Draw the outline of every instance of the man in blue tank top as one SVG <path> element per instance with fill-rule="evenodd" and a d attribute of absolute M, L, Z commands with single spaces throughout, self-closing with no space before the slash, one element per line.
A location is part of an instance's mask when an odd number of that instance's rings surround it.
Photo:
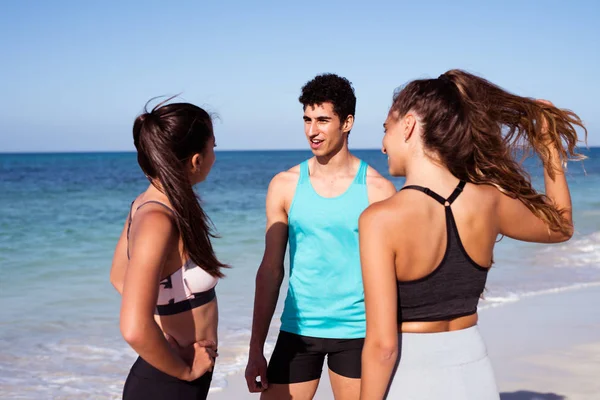
<path fill-rule="evenodd" d="M 395 187 L 367 164 L 350 153 L 348 147 L 348 136 L 353 126 L 356 100 L 352 86 L 347 79 L 331 74 L 316 76 L 304 86 L 299 100 L 303 105 L 304 130 L 314 157 L 274 177 L 269 186 L 266 202 L 267 231 L 264 256 L 257 274 L 252 334 L 246 378 L 250 392 L 262 392 L 261 399 L 312 399 L 317 389 L 326 356 L 333 393 L 337 400 L 359 399 L 362 348 L 365 335 L 365 313 L 358 240 L 358 219 L 363 210 L 371 203 L 383 200 L 395 193 Z M 264 354 L 264 344 L 276 305 L 284 273 L 284 258 L 288 240 L 290 245 L 290 265 L 289 286 L 281 319 L 280 333 L 268 366 Z"/>

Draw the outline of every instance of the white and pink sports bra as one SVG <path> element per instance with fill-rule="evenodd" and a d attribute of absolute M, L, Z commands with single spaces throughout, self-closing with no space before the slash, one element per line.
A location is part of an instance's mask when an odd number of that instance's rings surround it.
<path fill-rule="evenodd" d="M 214 299 L 216 295 L 214 288 L 218 282 L 219 278 L 213 276 L 197 265 L 189 259 L 182 267 L 164 279 L 159 282 L 159 290 L 155 314 L 160 315 L 171 315 L 181 313 L 206 304 Z M 151 200 L 143 203 L 135 209 L 136 211 L 146 204 L 151 203 L 159 204 L 173 213 L 172 209 L 163 203 Z M 129 232 L 132 220 L 132 213 L 130 210 L 127 234 L 127 239 L 129 239 Z M 127 245 L 127 256 L 129 260 L 129 248 Z"/>

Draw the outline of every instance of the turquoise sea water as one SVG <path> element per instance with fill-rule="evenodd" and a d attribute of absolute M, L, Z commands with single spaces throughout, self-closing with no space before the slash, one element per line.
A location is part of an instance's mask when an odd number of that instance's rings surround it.
<path fill-rule="evenodd" d="M 129 204 L 148 185 L 132 153 L 98 153 L 90 154 L 0 154 L 0 398 L 38 399 L 42 398 L 103 399 L 119 398 L 124 380 L 136 355 L 121 338 L 118 327 L 119 297 L 108 281 L 113 249 L 127 215 Z M 197 187 L 206 209 L 222 237 L 214 241 L 219 257 L 234 267 L 217 286 L 220 309 L 220 355 L 213 384 L 215 389 L 226 386 L 226 375 L 244 368 L 250 330 L 255 273 L 262 256 L 264 228 L 264 201 L 268 184 L 273 175 L 310 157 L 309 151 L 270 151 L 266 152 L 218 152 L 216 164 L 207 181 Z M 497 246 L 495 267 L 490 274 L 483 309 L 540 293 L 600 282 L 600 147 L 585 151 L 589 158 L 584 164 L 572 163 L 569 168 L 569 179 L 573 200 L 577 233 L 570 242 L 556 245 L 527 244 L 504 239 Z M 354 152 L 385 175 L 387 170 L 385 157 L 377 149 Z M 527 165 L 537 186 L 542 186 L 542 172 L 533 161 Z M 277 314 L 272 326 L 274 335 L 279 323 Z M 403 179 L 392 179 L 399 188 Z"/>

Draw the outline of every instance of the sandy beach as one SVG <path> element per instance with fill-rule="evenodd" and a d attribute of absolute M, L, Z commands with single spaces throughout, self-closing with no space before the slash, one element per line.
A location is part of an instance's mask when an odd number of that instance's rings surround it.
<path fill-rule="evenodd" d="M 493 363 L 502 400 L 589 400 L 600 399 L 600 331 L 600 310 L 596 307 L 600 302 L 600 285 L 591 285 L 587 287 L 529 297 L 519 301 L 480 311 L 479 325 L 488 347 L 489 354 Z M 224 390 L 211 393 L 209 399 L 259 399 L 258 395 L 248 394 L 242 372 L 227 377 L 228 386 Z M 324 373 L 315 400 L 333 400 L 327 375 Z"/>

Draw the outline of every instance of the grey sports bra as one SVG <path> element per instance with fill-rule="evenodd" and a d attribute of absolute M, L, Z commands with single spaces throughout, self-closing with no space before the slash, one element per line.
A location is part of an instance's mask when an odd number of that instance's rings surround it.
<path fill-rule="evenodd" d="M 443 321 L 473 314 L 477 312 L 477 307 L 480 296 L 484 289 L 489 269 L 478 265 L 467 253 L 461 241 L 451 207 L 452 203 L 461 193 L 465 185 L 465 181 L 461 181 L 448 200 L 427 188 L 415 185 L 405 186 L 401 190 L 411 189 L 420 191 L 431 197 L 445 207 L 447 239 L 446 250 L 442 260 L 435 270 L 426 276 L 415 280 L 398 282 L 398 322 L 424 321 Z"/>

